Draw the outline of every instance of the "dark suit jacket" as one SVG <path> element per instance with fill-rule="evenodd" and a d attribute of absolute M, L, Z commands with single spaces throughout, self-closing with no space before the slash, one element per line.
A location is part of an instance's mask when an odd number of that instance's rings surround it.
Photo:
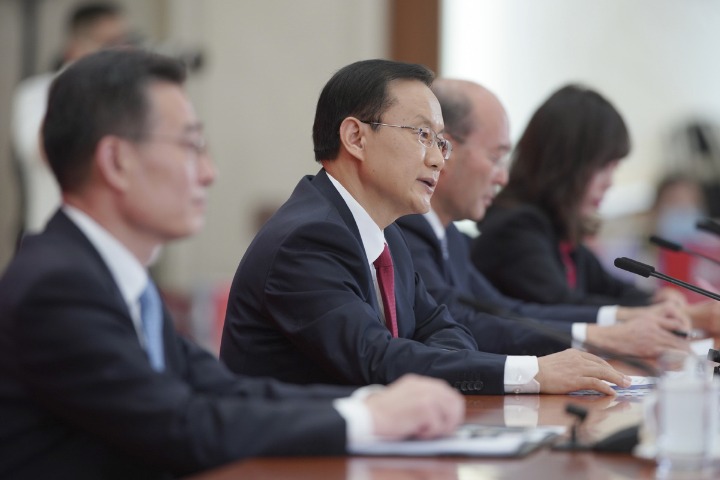
<path fill-rule="evenodd" d="M 569 347 L 569 342 L 561 343 L 553 341 L 531 328 L 527 328 L 517 322 L 488 315 L 482 316 L 457 300 L 461 297 L 467 297 L 497 310 L 500 317 L 507 316 L 524 317 L 543 320 L 545 325 L 564 335 L 569 339 L 571 335 L 571 322 L 595 323 L 599 307 L 567 305 L 545 305 L 530 303 L 510 298 L 497 291 L 469 261 L 469 237 L 463 234 L 452 224 L 445 228 L 449 258 L 444 260 L 440 242 L 428 221 L 421 215 L 409 215 L 401 218 L 396 222 L 402 229 L 410 249 L 416 269 L 424 281 L 429 292 L 437 302 L 447 305 L 454 318 L 468 327 L 475 336 L 481 350 L 488 350 L 493 347 L 481 344 L 483 334 L 489 329 L 496 330 L 501 338 L 497 340 L 505 343 L 506 353 L 525 354 L 543 354 Z"/>
<path fill-rule="evenodd" d="M 399 338 L 392 338 L 381 318 L 370 269 L 358 229 L 349 209 L 322 169 L 317 176 L 302 179 L 289 199 L 263 227 L 245 253 L 232 284 L 221 347 L 221 357 L 233 371 L 251 375 L 270 375 L 286 381 L 301 383 L 317 382 L 362 385 L 374 383 L 386 384 L 409 372 L 443 378 L 465 393 L 503 394 L 504 356 L 478 352 L 476 342 L 466 328 L 455 322 L 444 306 L 438 306 L 427 292 L 421 279 L 415 272 L 409 251 L 399 228 L 392 224 L 384 232 L 393 259 Z"/>
<path fill-rule="evenodd" d="M 138 338 L 124 300 L 105 263 L 81 231 L 61 212 L 54 216 L 44 233 L 27 239 L 0 281 L 0 452 L 0 478 L 164 478 L 212 467 L 237 458 L 262 455 L 343 454 L 347 435 L 343 418 L 332 408 L 330 398 L 348 394 L 347 388 L 319 387 L 305 389 L 260 379 L 238 379 L 209 354 L 177 335 L 166 312 L 164 327 L 166 372 L 153 372 Z"/>
<path fill-rule="evenodd" d="M 471 254 L 473 263 L 496 287 L 508 296 L 533 302 L 549 304 L 566 303 L 592 305 L 621 305 L 630 306 L 647 305 L 650 300 L 650 294 L 614 277 L 604 269 L 595 255 L 585 245 L 580 245 L 572 255 L 575 263 L 577 283 L 575 289 L 569 286 L 559 248 L 559 240 L 549 218 L 537 207 L 526 205 L 508 208 L 495 205 L 489 209 L 484 220 L 478 224 L 481 235 L 474 240 Z"/>

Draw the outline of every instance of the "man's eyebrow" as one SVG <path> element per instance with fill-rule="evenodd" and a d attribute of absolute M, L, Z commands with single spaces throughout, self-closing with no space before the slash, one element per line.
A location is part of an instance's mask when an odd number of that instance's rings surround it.
<path fill-rule="evenodd" d="M 432 126 L 432 121 L 428 118 L 421 114 L 420 114 L 415 117 L 415 123 L 421 125 L 421 126 L 425 126 L 434 130 Z M 443 128 L 441 130 L 437 130 L 435 133 L 440 134 L 445 132 L 445 128 L 443 124 Z"/>

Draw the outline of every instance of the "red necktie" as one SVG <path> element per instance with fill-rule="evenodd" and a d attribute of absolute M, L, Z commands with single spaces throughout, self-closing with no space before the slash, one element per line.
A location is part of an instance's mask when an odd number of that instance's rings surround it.
<path fill-rule="evenodd" d="M 561 242 L 559 246 L 561 255 L 561 258 L 565 268 L 567 281 L 569 286 L 574 289 L 576 286 L 577 279 L 576 278 L 576 268 L 575 263 L 571 255 L 574 249 L 572 245 L 568 242 Z"/>
<path fill-rule="evenodd" d="M 377 279 L 384 309 L 386 325 L 394 338 L 398 338 L 398 331 L 396 315 L 396 306 L 394 292 L 394 273 L 392 260 L 387 243 L 385 244 L 382 253 L 373 263 L 376 269 Z"/>

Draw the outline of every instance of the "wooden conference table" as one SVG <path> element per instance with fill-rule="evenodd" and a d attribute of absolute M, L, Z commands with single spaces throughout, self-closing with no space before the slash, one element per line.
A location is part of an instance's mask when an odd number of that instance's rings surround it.
<path fill-rule="evenodd" d="M 312 479 L 391 480 L 454 480 L 499 479 L 567 480 L 572 479 L 650 479 L 655 477 L 655 462 L 638 459 L 628 454 L 553 451 L 545 447 L 523 457 L 510 459 L 454 457 L 412 458 L 384 457 L 317 457 L 252 459 L 238 462 L 192 477 L 197 480 L 272 479 L 308 480 Z M 505 418 L 512 419 L 512 423 L 547 425 L 571 425 L 574 419 L 564 411 L 568 402 L 588 408 L 589 414 L 579 432 L 580 441 L 593 441 L 626 426 L 639 423 L 642 415 L 640 399 L 626 397 L 543 395 L 508 395 L 504 396 L 467 396 L 467 422 L 491 425 L 506 425 Z"/>

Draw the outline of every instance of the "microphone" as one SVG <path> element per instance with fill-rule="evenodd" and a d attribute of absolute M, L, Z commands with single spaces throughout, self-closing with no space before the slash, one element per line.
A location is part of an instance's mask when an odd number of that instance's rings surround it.
<path fill-rule="evenodd" d="M 547 325 L 536 319 L 515 314 L 497 306 L 479 302 L 475 299 L 464 296 L 458 296 L 457 300 L 461 303 L 471 308 L 476 311 L 493 315 L 506 319 L 541 333 L 545 336 L 554 340 L 570 345 L 575 341 L 572 336 L 563 332 L 557 330 Z M 641 371 L 648 376 L 657 377 L 659 373 L 658 369 L 638 357 L 621 354 L 615 352 L 587 341 L 581 342 L 582 347 L 606 358 L 616 360 Z"/>
<path fill-rule="evenodd" d="M 699 229 L 717 236 L 720 236 L 720 223 L 712 219 L 708 218 L 709 219 L 698 220 L 696 223 L 696 227 Z"/>
<path fill-rule="evenodd" d="M 697 251 L 686 248 L 679 244 L 663 238 L 659 237 L 655 235 L 649 236 L 649 241 L 659 247 L 668 250 L 676 252 L 680 252 L 688 254 L 692 256 L 701 258 L 720 266 L 720 261 Z"/>
<path fill-rule="evenodd" d="M 720 300 L 720 295 L 664 274 L 656 271 L 654 267 L 626 257 L 620 257 L 615 259 L 614 264 L 616 267 L 647 278 L 651 276 L 665 281 L 702 295 L 715 300 Z"/>

